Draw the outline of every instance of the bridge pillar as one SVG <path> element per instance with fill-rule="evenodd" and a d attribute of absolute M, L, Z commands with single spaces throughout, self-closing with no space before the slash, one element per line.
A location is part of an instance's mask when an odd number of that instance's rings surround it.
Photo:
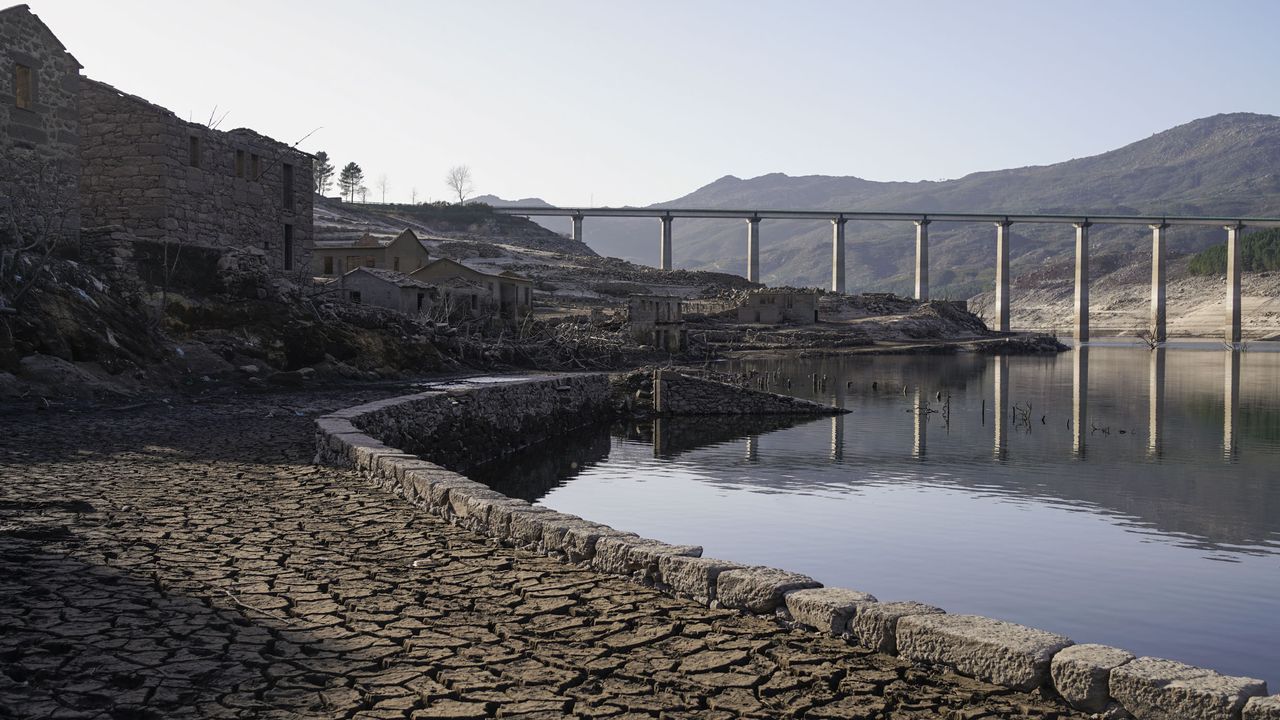
<path fill-rule="evenodd" d="M 1227 234 L 1227 281 L 1226 312 L 1226 341 L 1230 343 L 1239 343 L 1241 338 L 1241 252 L 1240 241 L 1243 224 L 1237 224 L 1226 226 Z"/>
<path fill-rule="evenodd" d="M 1009 246 L 1011 221 L 1005 220 L 996 223 L 997 231 L 997 256 L 996 279 L 996 330 L 1000 332 L 1010 332 L 1010 322 L 1009 293 L 1010 288 L 1009 267 Z"/>
<path fill-rule="evenodd" d="M 673 218 L 670 216 L 664 216 L 660 218 L 661 223 L 660 242 L 660 269 L 665 270 L 672 270 L 672 232 Z"/>
<path fill-rule="evenodd" d="M 916 231 L 916 255 L 915 278 L 915 298 L 920 301 L 929 301 L 929 249 L 928 226 L 931 221 L 927 219 L 915 221 Z"/>
<path fill-rule="evenodd" d="M 579 214 L 571 215 L 572 225 L 572 240 L 579 242 L 583 242 L 583 215 Z"/>
<path fill-rule="evenodd" d="M 748 228 L 748 238 L 747 279 L 751 282 L 760 282 L 759 263 L 759 236 L 760 218 L 757 217 L 747 218 Z"/>
<path fill-rule="evenodd" d="M 1152 236 L 1152 256 L 1150 330 L 1152 342 L 1163 342 L 1167 340 L 1166 321 L 1167 317 L 1166 302 L 1166 230 L 1169 226 L 1165 223 L 1151 224 Z"/>
<path fill-rule="evenodd" d="M 1076 230 L 1075 307 L 1074 340 L 1079 343 L 1087 342 L 1089 338 L 1089 232 L 1091 224 L 1087 221 L 1073 224 Z"/>
<path fill-rule="evenodd" d="M 845 271 L 845 229 L 846 219 L 841 217 L 832 219 L 833 232 L 832 245 L 832 274 L 831 291 L 844 294 L 846 290 Z"/>

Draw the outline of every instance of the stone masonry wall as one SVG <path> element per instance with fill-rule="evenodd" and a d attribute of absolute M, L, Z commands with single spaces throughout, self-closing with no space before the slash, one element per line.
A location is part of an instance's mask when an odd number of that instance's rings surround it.
<path fill-rule="evenodd" d="M 505 545 L 527 548 L 605 573 L 619 574 L 706 605 L 775 616 L 790 626 L 830 635 L 866 650 L 888 653 L 1011 688 L 1043 691 L 1097 717 L 1132 717 L 1142 720 L 1278 720 L 1280 696 L 1268 696 L 1264 681 L 1229 676 L 1159 658 L 1139 658 L 1122 650 L 1100 645 L 1077 645 L 1062 635 L 976 615 L 955 615 L 919 602 L 882 602 L 864 591 L 824 587 L 812 578 L 783 570 L 703 557 L 700 546 L 671 545 L 507 496 L 421 456 L 466 457 L 472 463 L 493 449 L 521 443 L 523 428 L 543 437 L 552 423 L 588 415 L 611 404 L 606 375 L 532 378 L 523 383 L 449 388 L 351 408 L 317 419 L 316 461 L 352 467 L 415 505 Z M 406 452 L 408 442 L 417 444 L 420 457 Z"/>
<path fill-rule="evenodd" d="M 304 270 L 312 240 L 312 157 L 274 140 L 243 128 L 226 132 L 182 120 L 170 111 L 88 78 L 81 85 L 80 108 L 83 143 L 81 188 L 84 226 L 120 225 L 138 237 L 175 240 L 206 246 L 252 248 L 265 252 L 273 268 Z M 285 165 L 292 167 L 292 192 L 285 196 Z M 192 137 L 197 144 L 198 166 L 192 165 Z M 291 233 L 291 250 L 286 259 L 286 232 Z"/>
<path fill-rule="evenodd" d="M 669 370 L 656 370 L 654 376 L 653 396 L 655 412 L 660 415 L 747 415 L 792 414 L 828 415 L 844 413 L 848 411 L 793 397 L 764 392 L 720 382 L 693 377 Z"/>
<path fill-rule="evenodd" d="M 61 217 L 62 236 L 72 240 L 78 236 L 79 207 L 76 189 L 80 172 L 79 85 L 81 79 L 79 65 L 43 23 L 22 4 L 0 12 L 0 217 L 11 207 L 18 210 L 25 206 L 43 218 Z M 28 109 L 17 108 L 15 67 L 19 64 L 31 68 L 34 94 L 32 106 Z M 20 227 L 31 218 L 19 216 Z"/>
<path fill-rule="evenodd" d="M 437 463 L 464 471 L 477 462 L 493 458 L 585 425 L 608 420 L 615 410 L 606 375 L 593 374 L 560 376 L 517 383 L 499 383 L 479 387 L 463 386 L 451 391 L 423 393 L 361 414 L 355 424 L 360 429 L 408 451 Z"/>

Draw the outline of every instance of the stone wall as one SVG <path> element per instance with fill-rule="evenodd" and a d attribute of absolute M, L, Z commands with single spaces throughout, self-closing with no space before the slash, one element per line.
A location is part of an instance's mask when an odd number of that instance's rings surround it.
<path fill-rule="evenodd" d="M 864 649 L 898 655 L 1005 686 L 1057 694 L 1075 708 L 1115 718 L 1131 716 L 1143 720 L 1278 720 L 1280 696 L 1266 697 L 1266 683 L 1154 658 L 1137 658 L 1123 650 L 1097 645 L 1077 645 L 1062 635 L 986 617 L 948 614 L 942 609 L 915 602 L 882 602 L 864 591 L 824 587 L 810 577 L 782 570 L 702 557 L 701 547 L 672 545 L 511 498 L 426 458 L 475 460 L 520 444 L 529 438 L 545 437 L 553 424 L 589 416 L 609 406 L 609 381 L 603 374 L 533 378 L 519 383 L 453 387 L 364 405 L 322 417 L 317 422 L 317 461 L 357 468 L 375 482 L 422 508 L 507 545 L 525 547 L 608 573 L 619 574 L 707 605 L 775 616 L 787 625 L 838 637 Z M 412 443 L 420 457 L 405 451 Z"/>
<path fill-rule="evenodd" d="M 312 236 L 312 157 L 245 128 L 225 132 L 181 120 L 172 112 L 100 82 L 84 78 L 80 88 L 80 112 L 83 143 L 81 178 L 82 219 L 85 226 L 120 225 L 139 237 L 172 240 L 206 246 L 252 248 L 264 251 L 274 269 L 307 269 Z M 292 174 L 292 191 L 286 192 L 286 174 Z"/>
<path fill-rule="evenodd" d="M 496 383 L 478 386 L 464 385 L 424 393 L 366 409 L 356 415 L 354 422 L 359 429 L 407 451 L 437 463 L 465 471 L 477 462 L 496 457 L 586 425 L 607 421 L 614 414 L 614 404 L 606 374 L 585 374 L 534 378 L 518 383 Z"/>
<path fill-rule="evenodd" d="M 10 211 L 15 214 L 21 231 L 25 234 L 36 232 L 52 219 L 58 235 L 73 241 L 78 235 L 79 217 L 78 185 L 80 137 L 79 102 L 80 66 L 45 25 L 22 4 L 0 11 L 0 220 Z M 19 64 L 30 69 L 33 92 L 29 109 L 17 105 L 16 69 Z M 7 218 L 0 228 L 0 233 L 7 232 Z"/>
<path fill-rule="evenodd" d="M 657 370 L 654 374 L 653 396 L 655 413 L 662 416 L 685 415 L 753 415 L 786 414 L 827 415 L 846 413 L 846 410 L 793 397 L 754 390 L 716 381 L 698 378 L 669 370 Z"/>

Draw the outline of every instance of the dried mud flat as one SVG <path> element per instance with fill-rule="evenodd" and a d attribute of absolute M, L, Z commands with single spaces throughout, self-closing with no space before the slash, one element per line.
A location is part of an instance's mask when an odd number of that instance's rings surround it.
<path fill-rule="evenodd" d="M 704 608 L 628 582 L 525 552 L 487 545 L 476 536 L 421 512 L 352 472 L 311 465 L 314 415 L 390 394 L 387 390 L 298 395 L 259 395 L 197 405 L 157 405 L 128 411 L 0 416 L 0 717 L 115 718 L 225 717 L 642 718 L 1082 718 L 1051 697 L 1021 693 L 851 647 L 842 641 L 789 630 L 770 620 Z"/>

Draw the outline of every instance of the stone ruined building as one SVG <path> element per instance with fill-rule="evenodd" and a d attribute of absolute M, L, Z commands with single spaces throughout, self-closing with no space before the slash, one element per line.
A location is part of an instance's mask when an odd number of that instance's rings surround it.
<path fill-rule="evenodd" d="M 87 77 L 80 85 L 80 125 L 83 144 L 80 189 L 83 226 L 120 225 L 136 236 L 224 248 L 256 249 L 264 252 L 271 267 L 280 270 L 307 270 L 313 235 L 312 156 L 248 129 L 222 131 L 182 120 L 166 109 Z"/>
<path fill-rule="evenodd" d="M 407 273 L 419 269 L 430 262 L 429 252 L 411 229 L 406 229 L 393 239 L 377 238 L 366 234 L 354 242 L 348 241 L 339 242 L 325 241 L 316 243 L 312 251 L 311 268 L 313 275 L 325 277 L 343 276 L 358 267 L 378 268 Z"/>
<path fill-rule="evenodd" d="M 682 298 L 675 296 L 632 295 L 628 301 L 628 328 L 633 339 L 637 342 L 672 352 L 678 352 L 686 346 L 686 337 L 682 312 Z"/>
<path fill-rule="evenodd" d="M 54 240 L 77 238 L 79 228 L 79 202 L 77 191 L 80 161 L 79 91 L 81 82 L 80 65 L 45 24 L 23 4 L 0 10 L 0 238 L 11 232 L 11 218 L 25 237 L 48 230 Z"/>
<path fill-rule="evenodd" d="M 385 269 L 360 266 L 350 271 L 337 280 L 331 281 L 339 284 L 344 298 L 352 303 L 379 306 L 410 315 L 429 314 L 436 305 L 438 294 L 437 288 L 409 277 L 403 273 Z"/>
<path fill-rule="evenodd" d="M 441 258 L 409 273 L 410 277 L 434 285 L 441 285 L 450 279 L 459 278 L 486 290 L 491 305 L 498 309 L 500 317 L 508 319 L 521 319 L 532 312 L 533 281 L 508 271 L 496 274 L 482 272 L 451 259 Z"/>
<path fill-rule="evenodd" d="M 744 323 L 783 324 L 813 324 L 818 322 L 818 297 L 817 293 L 782 290 L 758 290 L 748 294 L 745 302 L 737 309 L 738 321 Z"/>

